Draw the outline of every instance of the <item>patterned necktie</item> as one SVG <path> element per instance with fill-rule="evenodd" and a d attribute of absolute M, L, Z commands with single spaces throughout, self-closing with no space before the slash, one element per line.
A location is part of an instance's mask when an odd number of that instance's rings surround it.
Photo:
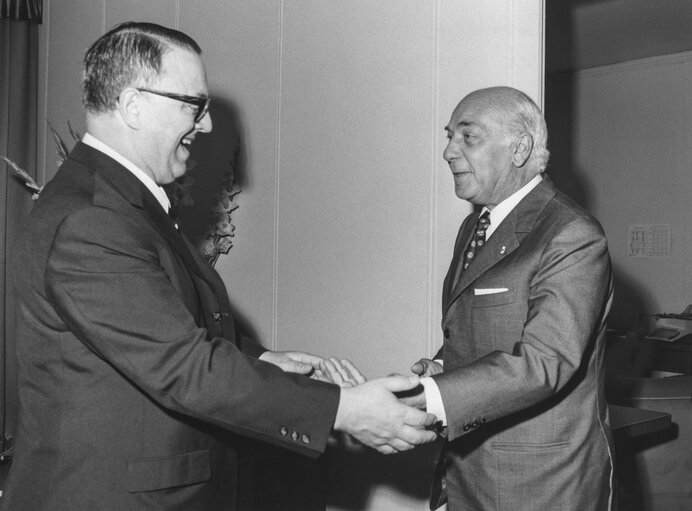
<path fill-rule="evenodd" d="M 483 246 L 486 240 L 486 232 L 490 225 L 489 211 L 486 211 L 478 218 L 472 238 L 464 254 L 464 259 L 462 271 L 466 270 L 473 259 L 477 250 Z"/>

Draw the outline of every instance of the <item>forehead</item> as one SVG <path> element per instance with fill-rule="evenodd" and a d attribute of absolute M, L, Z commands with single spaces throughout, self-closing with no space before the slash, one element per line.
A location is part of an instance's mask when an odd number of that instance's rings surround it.
<path fill-rule="evenodd" d="M 161 71 L 158 81 L 159 85 L 169 85 L 178 87 L 173 91 L 185 94 L 192 95 L 206 94 L 207 88 L 206 71 L 201 57 L 197 53 L 184 49 L 175 47 L 163 54 Z"/>
<path fill-rule="evenodd" d="M 478 127 L 482 129 L 491 130 L 502 127 L 502 122 L 501 117 L 495 108 L 492 108 L 492 103 L 489 98 L 479 95 L 472 95 L 463 99 L 457 106 L 453 112 L 449 123 L 445 129 L 449 131 L 454 131 L 466 127 Z"/>

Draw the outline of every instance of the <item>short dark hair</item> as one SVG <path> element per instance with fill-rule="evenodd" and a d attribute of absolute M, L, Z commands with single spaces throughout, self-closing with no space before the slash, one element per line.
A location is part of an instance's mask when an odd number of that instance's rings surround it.
<path fill-rule="evenodd" d="M 84 60 L 84 68 L 82 80 L 82 101 L 86 110 L 92 112 L 103 112 L 115 109 L 119 94 L 128 86 L 151 86 L 160 72 L 163 55 L 175 47 L 201 54 L 201 48 L 191 37 L 179 31 L 151 23 L 139 22 L 124 22 L 99 38 L 87 51 Z"/>

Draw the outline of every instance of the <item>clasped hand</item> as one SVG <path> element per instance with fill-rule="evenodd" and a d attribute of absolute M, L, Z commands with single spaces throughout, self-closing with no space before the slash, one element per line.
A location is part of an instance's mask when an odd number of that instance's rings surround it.
<path fill-rule="evenodd" d="M 430 430 L 436 422 L 436 417 L 425 412 L 423 397 L 423 407 L 418 409 L 408 396 L 422 393 L 418 376 L 391 375 L 387 377 L 368 381 L 356 367 L 348 360 L 331 358 L 324 361 L 320 369 L 320 378 L 337 384 L 342 388 L 341 401 L 334 429 L 349 433 L 361 442 L 385 454 L 408 450 L 418 445 L 436 440 L 436 433 Z"/>
<path fill-rule="evenodd" d="M 435 416 L 408 404 L 397 396 L 404 396 L 421 386 L 417 375 L 407 376 L 395 375 L 368 381 L 349 360 L 332 358 L 327 359 L 314 355 L 298 352 L 274 352 L 268 351 L 261 355 L 260 359 L 278 366 L 285 371 L 308 375 L 312 378 L 336 384 L 342 389 L 334 426 L 334 430 L 348 433 L 362 443 L 385 454 L 409 450 L 418 445 L 434 441 L 438 435 L 431 429 L 437 420 Z"/>

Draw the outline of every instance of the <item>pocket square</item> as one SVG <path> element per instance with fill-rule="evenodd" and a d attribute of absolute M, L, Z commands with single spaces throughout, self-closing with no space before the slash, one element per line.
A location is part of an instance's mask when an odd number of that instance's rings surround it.
<path fill-rule="evenodd" d="M 508 288 L 487 288 L 483 289 L 474 289 L 474 295 L 477 296 L 494 294 L 503 293 L 508 291 Z"/>

